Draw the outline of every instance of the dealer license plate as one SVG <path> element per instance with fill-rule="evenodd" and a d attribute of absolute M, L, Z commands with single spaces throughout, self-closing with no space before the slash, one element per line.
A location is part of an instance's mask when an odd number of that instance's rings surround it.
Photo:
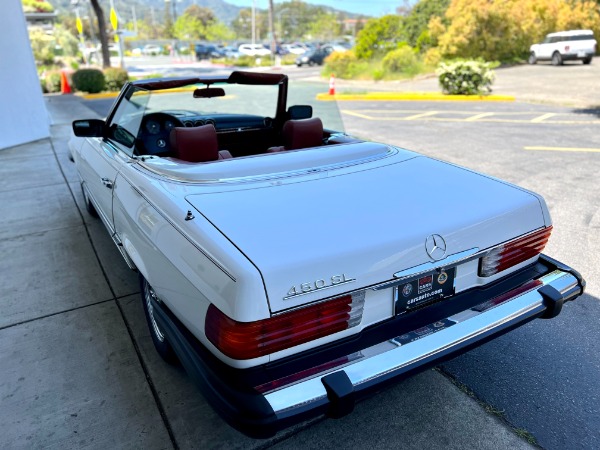
<path fill-rule="evenodd" d="M 418 277 L 408 279 L 394 289 L 395 308 L 396 314 L 407 312 L 444 298 L 448 297 L 454 294 L 454 289 L 455 267 L 447 270 L 437 271 L 419 275 Z"/>

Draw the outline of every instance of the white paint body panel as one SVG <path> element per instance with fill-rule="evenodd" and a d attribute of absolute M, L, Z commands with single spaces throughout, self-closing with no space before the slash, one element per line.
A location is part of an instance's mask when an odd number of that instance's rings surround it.
<path fill-rule="evenodd" d="M 274 313 L 393 279 L 393 274 L 429 261 L 424 244 L 428 235 L 436 233 L 446 238 L 448 255 L 475 248 L 482 250 L 550 224 L 546 204 L 535 194 L 479 174 L 410 152 L 372 143 L 342 145 L 199 164 L 179 164 L 163 159 L 122 161 L 113 190 L 113 227 L 127 254 L 173 312 L 191 332 L 223 361 L 235 367 L 251 367 L 348 336 L 394 315 L 392 289 L 367 291 L 362 322 L 357 327 L 254 360 L 236 361 L 222 355 L 204 336 L 204 317 L 211 302 L 232 319 L 245 322 L 268 318 Z M 356 281 L 284 300 L 291 287 L 339 275 Z M 495 280 L 478 278 L 476 261 L 457 267 L 456 286 L 460 290 Z M 80 145 L 75 137 L 70 146 L 79 168 L 83 152 L 100 151 L 98 140 L 88 139 L 90 146 Z M 83 181 L 98 174 L 79 169 Z M 188 210 L 196 217 L 185 221 Z"/>

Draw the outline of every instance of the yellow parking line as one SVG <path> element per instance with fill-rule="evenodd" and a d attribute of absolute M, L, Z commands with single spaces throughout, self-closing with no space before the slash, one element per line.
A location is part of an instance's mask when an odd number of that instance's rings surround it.
<path fill-rule="evenodd" d="M 341 112 L 354 116 L 368 120 L 373 120 L 376 118 L 362 114 L 358 113 L 354 111 L 346 110 L 341 110 Z"/>
<path fill-rule="evenodd" d="M 546 113 L 531 120 L 532 123 L 539 123 L 551 117 L 553 117 L 557 115 L 557 113 Z"/>
<path fill-rule="evenodd" d="M 600 153 L 600 148 L 584 148 L 562 147 L 555 147 L 533 146 L 524 147 L 524 150 L 537 151 L 550 151 L 573 152 L 593 152 Z"/>
<path fill-rule="evenodd" d="M 434 115 L 438 113 L 438 111 L 431 111 L 423 113 L 422 113 L 410 116 L 404 118 L 404 120 L 413 120 L 417 119 Z"/>
<path fill-rule="evenodd" d="M 469 122 L 476 121 L 479 119 L 486 117 L 488 117 L 494 115 L 494 113 L 490 112 L 486 112 L 488 113 L 483 113 L 472 116 L 465 119 L 465 121 Z"/>

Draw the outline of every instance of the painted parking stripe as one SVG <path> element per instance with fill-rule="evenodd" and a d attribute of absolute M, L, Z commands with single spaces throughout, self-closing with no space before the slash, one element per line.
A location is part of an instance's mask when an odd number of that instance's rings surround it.
<path fill-rule="evenodd" d="M 553 117 L 557 115 L 557 113 L 546 113 L 531 120 L 532 123 L 539 123 L 544 121 L 549 118 Z"/>
<path fill-rule="evenodd" d="M 574 116 L 571 114 L 547 113 L 532 119 L 526 118 L 516 119 L 502 118 L 502 116 L 514 116 L 520 114 L 514 113 L 501 113 L 497 112 L 483 113 L 464 118 L 446 117 L 435 117 L 444 114 L 455 114 L 464 115 L 473 113 L 453 111 L 430 111 L 409 116 L 382 116 L 377 113 L 394 114 L 398 114 L 417 111 L 399 110 L 351 110 L 343 109 L 339 112 L 367 120 L 388 121 L 416 121 L 418 120 L 436 122 L 468 122 L 491 123 L 531 124 L 550 125 L 600 125 L 600 120 L 588 119 L 590 120 L 564 120 L 557 118 L 554 120 L 546 120 L 556 116 Z M 521 113 L 531 115 L 531 112 Z"/>
<path fill-rule="evenodd" d="M 483 113 L 472 116 L 465 119 L 465 121 L 469 122 L 476 121 L 482 118 L 488 117 L 494 115 L 494 113 L 492 112 L 486 112 L 488 113 Z"/>
<path fill-rule="evenodd" d="M 426 112 L 410 116 L 402 118 L 405 120 L 415 120 L 420 118 L 432 116 L 439 113 L 437 112 L 439 111 L 430 111 Z"/>
<path fill-rule="evenodd" d="M 555 147 L 533 146 L 527 146 L 523 149 L 531 151 L 549 151 L 572 152 L 587 152 L 600 153 L 600 148 L 585 148 L 563 147 Z"/>

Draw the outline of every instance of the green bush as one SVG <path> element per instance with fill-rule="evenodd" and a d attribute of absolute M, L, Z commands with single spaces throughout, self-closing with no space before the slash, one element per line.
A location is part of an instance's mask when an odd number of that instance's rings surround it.
<path fill-rule="evenodd" d="M 106 85 L 106 89 L 110 91 L 120 91 L 121 89 L 129 79 L 127 71 L 121 68 L 107 68 L 104 70 L 104 74 Z"/>
<path fill-rule="evenodd" d="M 347 51 L 345 52 L 332 52 L 325 60 L 325 65 L 321 75 L 328 76 L 334 73 L 336 77 L 344 79 L 351 79 L 356 77 L 365 71 L 369 72 L 369 61 L 359 61 L 354 52 L 352 51 Z"/>
<path fill-rule="evenodd" d="M 52 71 L 47 73 L 44 79 L 44 83 L 46 92 L 51 93 L 61 92 L 61 75 L 60 71 Z"/>
<path fill-rule="evenodd" d="M 91 93 L 97 93 L 103 91 L 106 84 L 105 77 L 101 70 L 97 69 L 81 69 L 75 72 L 74 72 L 72 77 L 73 85 L 76 90 Z"/>
<path fill-rule="evenodd" d="M 413 50 L 410 46 L 405 46 L 391 51 L 386 54 L 382 61 L 384 69 L 389 72 L 410 72 L 414 67 L 418 65 L 418 60 Z"/>
<path fill-rule="evenodd" d="M 444 93 L 449 94 L 466 94 L 470 95 L 485 94 L 491 92 L 491 87 L 495 76 L 492 70 L 492 63 L 488 63 L 481 60 L 461 60 L 448 63 L 441 63 L 436 71 L 440 85 Z"/>

